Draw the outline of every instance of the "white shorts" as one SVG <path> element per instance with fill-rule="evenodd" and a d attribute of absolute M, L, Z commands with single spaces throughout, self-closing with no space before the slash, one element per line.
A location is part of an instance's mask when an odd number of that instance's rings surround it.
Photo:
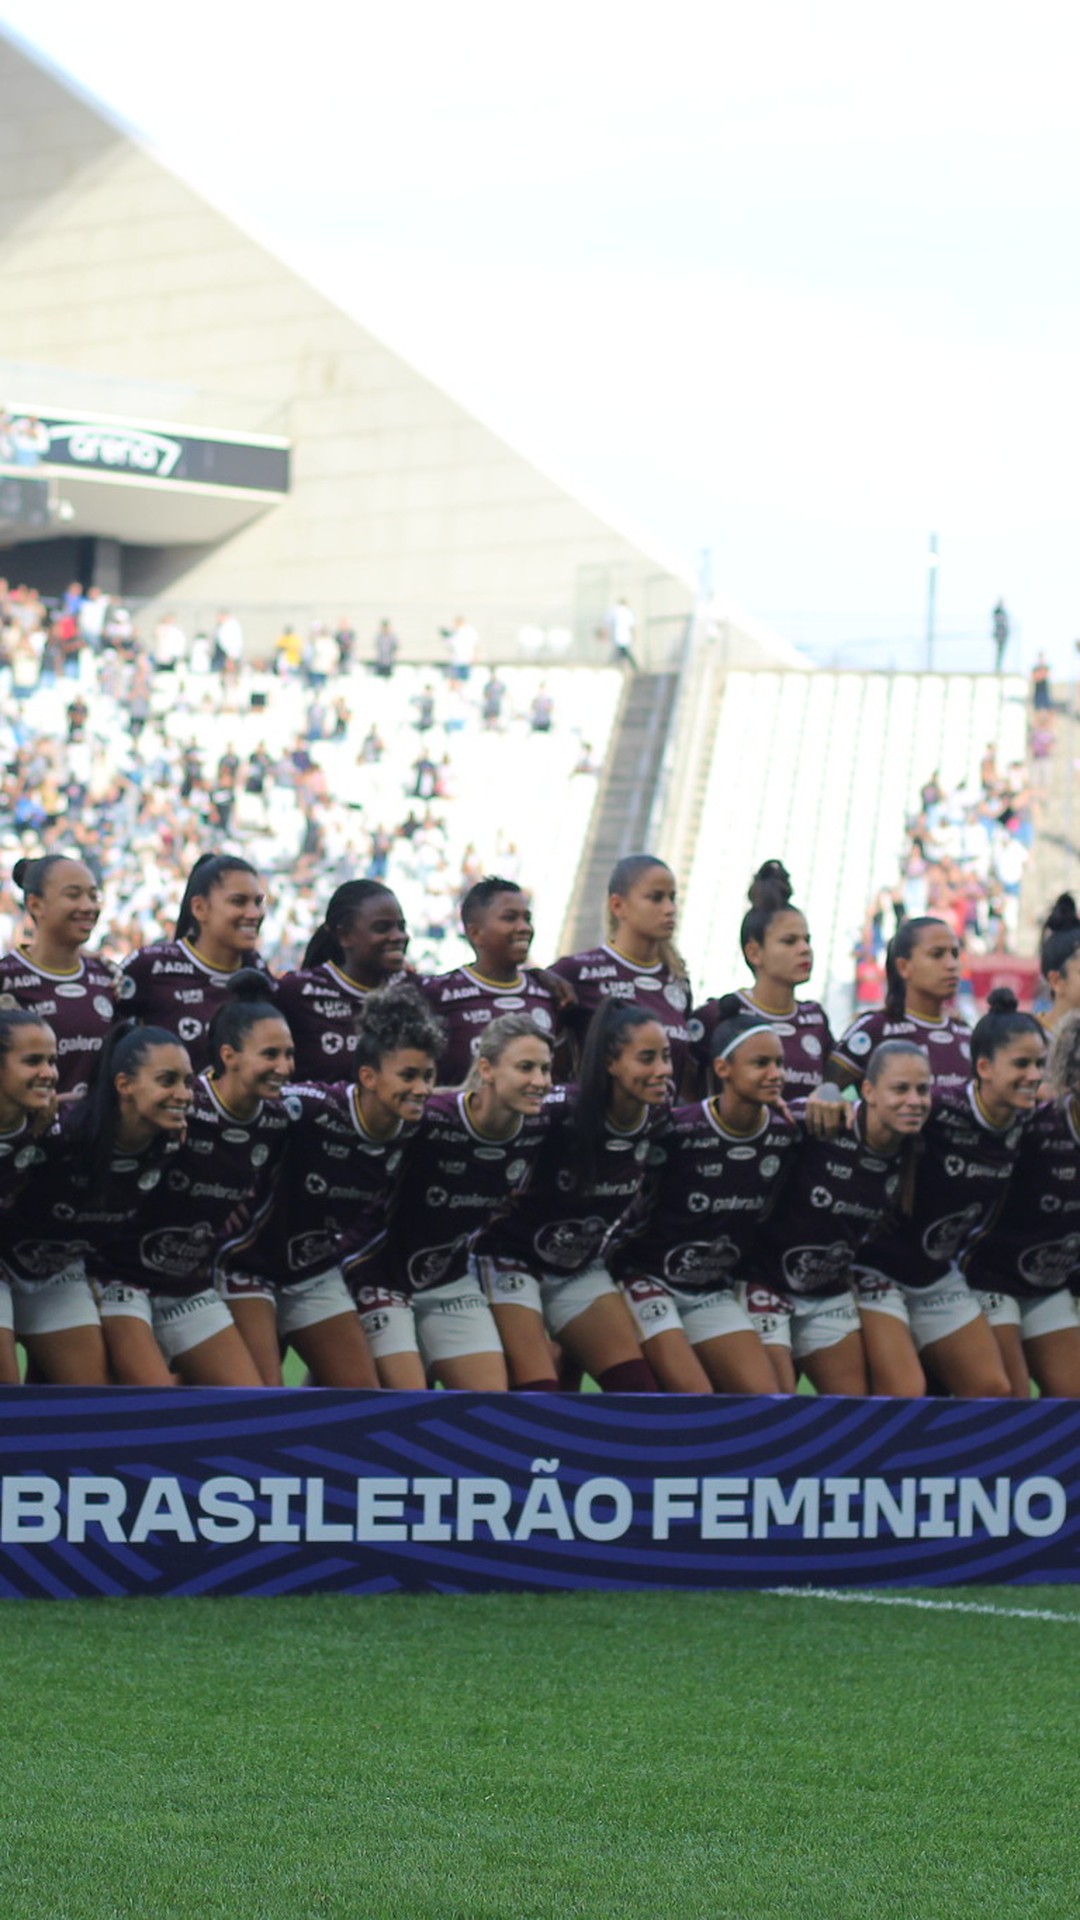
<path fill-rule="evenodd" d="M 230 1312 L 215 1290 L 208 1288 L 189 1296 L 152 1296 L 143 1289 L 112 1281 L 98 1292 L 101 1320 L 120 1317 L 136 1317 L 151 1329 L 166 1359 L 172 1360 L 235 1325 Z"/>
<path fill-rule="evenodd" d="M 836 1345 L 850 1334 L 860 1330 L 858 1310 L 851 1292 L 819 1298 L 776 1294 L 771 1289 L 756 1283 L 741 1283 L 737 1291 L 753 1327 L 763 1344 L 786 1347 L 799 1360 Z"/>
<path fill-rule="evenodd" d="M 652 1277 L 641 1276 L 622 1282 L 622 1290 L 629 1306 L 639 1340 L 644 1343 L 662 1333 L 681 1330 L 692 1346 L 729 1335 L 754 1331 L 752 1320 L 729 1288 L 695 1291 L 679 1289 Z"/>
<path fill-rule="evenodd" d="M 262 1299 L 276 1312 L 278 1334 L 285 1337 L 331 1318 L 355 1312 L 355 1303 L 337 1266 L 298 1282 L 275 1287 L 261 1278 L 235 1274 L 221 1276 L 217 1283 L 217 1293 L 226 1302 Z"/>
<path fill-rule="evenodd" d="M 495 1322 L 474 1275 L 468 1274 L 443 1286 L 427 1289 L 413 1296 L 375 1287 L 360 1287 L 356 1294 L 356 1307 L 372 1356 L 376 1361 L 404 1353 L 418 1353 L 428 1371 L 439 1362 L 484 1353 L 503 1354 Z"/>
<path fill-rule="evenodd" d="M 984 1316 L 991 1326 L 1008 1326 L 1019 1328 L 1021 1324 L 1021 1310 L 1019 1302 L 1011 1295 L 973 1287 L 972 1292 Z"/>
<path fill-rule="evenodd" d="M 50 1334 L 87 1326 L 99 1326 L 99 1314 L 92 1288 L 81 1262 L 77 1261 L 48 1278 L 39 1281 L 15 1277 L 11 1289 L 14 1314 L 14 1330 L 19 1338 Z"/>
<path fill-rule="evenodd" d="M 541 1314 L 548 1333 L 555 1339 L 598 1299 L 606 1295 L 619 1295 L 620 1291 L 604 1266 L 597 1262 L 573 1275 L 561 1275 L 547 1271 L 539 1278 L 508 1260 L 480 1258 L 470 1268 L 490 1304 L 523 1306 Z"/>
<path fill-rule="evenodd" d="M 926 1288 L 910 1288 L 870 1269 L 856 1269 L 856 1294 L 863 1311 L 883 1313 L 908 1325 L 918 1351 L 974 1323 L 982 1314 L 979 1301 L 958 1270 L 954 1268 Z"/>
<path fill-rule="evenodd" d="M 0 1278 L 0 1332 L 14 1332 L 14 1314 L 11 1284 L 5 1279 Z"/>
<path fill-rule="evenodd" d="M 1021 1336 L 1025 1341 L 1080 1327 L 1080 1312 L 1072 1292 L 1066 1287 L 1038 1298 L 1019 1301 Z"/>

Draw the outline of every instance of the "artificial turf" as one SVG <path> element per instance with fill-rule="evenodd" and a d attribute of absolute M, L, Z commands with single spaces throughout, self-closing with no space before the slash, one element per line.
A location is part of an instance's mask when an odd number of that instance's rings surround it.
<path fill-rule="evenodd" d="M 967 1589 L 965 1599 L 1061 1612 L 1064 1622 L 734 1593 L 19 1602 L 1 1608 L 5 1713 L 0 1914 L 12 1920 L 574 1920 L 974 1920 L 1074 1916 L 1080 1903 L 1080 1763 L 1076 1753 L 1080 1596 L 1072 1589 Z"/>

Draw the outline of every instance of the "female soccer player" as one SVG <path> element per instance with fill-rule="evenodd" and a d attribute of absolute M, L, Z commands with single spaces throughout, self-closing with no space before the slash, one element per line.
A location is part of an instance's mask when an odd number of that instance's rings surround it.
<path fill-rule="evenodd" d="M 209 1060 L 208 1034 L 210 1022 L 226 997 L 230 976 L 246 965 L 265 971 L 256 949 L 265 908 L 265 893 L 258 872 L 244 857 L 230 854 L 204 854 L 192 867 L 178 914 L 175 940 L 154 943 L 137 951 L 123 963 L 118 989 L 122 1016 L 162 1027 L 176 1034 L 187 1049 L 195 1069 L 201 1072 Z"/>
<path fill-rule="evenodd" d="M 281 1385 L 280 1344 L 291 1343 L 321 1387 L 377 1387 L 378 1379 L 354 1304 L 338 1266 L 340 1240 L 365 1244 L 380 1234 L 408 1164 L 408 1149 L 434 1083 L 442 1035 L 415 991 L 395 986 L 367 998 L 360 1010 L 355 1082 L 287 1088 L 283 1101 L 291 1121 L 286 1157 L 270 1199 L 251 1229 L 226 1245 L 218 1259 L 219 1287 L 268 1385 Z"/>
<path fill-rule="evenodd" d="M 474 1260 L 500 1330 L 514 1386 L 554 1385 L 544 1328 L 607 1391 L 656 1391 L 656 1379 L 643 1355 L 627 1304 L 602 1261 L 601 1250 L 609 1233 L 640 1193 L 655 1135 L 666 1116 L 672 1058 L 666 1029 L 643 1009 L 609 996 L 593 1016 L 576 1086 L 555 1089 L 546 1103 L 547 1133 L 531 1181 L 476 1239 Z"/>
<path fill-rule="evenodd" d="M 138 1196 L 132 1216 L 114 1225 L 112 1213 L 86 1231 L 93 1248 L 87 1259 L 101 1285 L 100 1310 L 113 1373 L 121 1384 L 168 1385 L 173 1367 L 189 1385 L 260 1385 L 257 1367 L 211 1282 L 213 1256 L 235 1216 L 259 1205 L 281 1165 L 291 1120 L 280 1099 L 293 1062 L 289 1030 L 268 1000 L 262 975 L 247 969 L 232 981 L 230 995 L 210 1024 L 211 1071 L 191 1085 L 186 1056 L 175 1042 L 140 1055 L 138 1030 L 116 1049 L 104 1087 L 95 1090 L 81 1123 L 84 1142 L 99 1159 L 107 1149 L 109 1181 L 147 1155 L 151 1163 L 134 1178 Z"/>
<path fill-rule="evenodd" d="M 468 1258 L 470 1240 L 531 1176 L 546 1128 L 544 1101 L 551 1082 L 551 1040 L 527 1015 L 511 1012 L 489 1023 L 482 1034 L 468 1088 L 437 1093 L 429 1100 L 409 1150 L 408 1190 L 401 1193 L 387 1232 L 345 1237 L 342 1260 L 383 1387 L 423 1389 L 430 1374 L 445 1387 L 504 1391 L 508 1376 L 499 1335 Z M 534 1384 L 554 1386 L 546 1345 Z"/>
<path fill-rule="evenodd" d="M 39 1136 L 51 1122 L 55 1114 L 57 1079 L 57 1040 L 51 1028 L 30 1011 L 0 1009 L 0 1227 L 29 1179 L 35 1164 L 44 1160 L 44 1150 L 37 1144 Z M 16 1351 L 11 1281 L 0 1258 L 0 1385 L 19 1385 L 20 1378 Z"/>
<path fill-rule="evenodd" d="M 1015 1167 L 1027 1122 L 1037 1106 L 1046 1042 L 1035 1017 L 1019 1011 L 1015 995 L 1001 987 L 989 995 L 989 1009 L 970 1035 L 974 1077 L 958 1092 L 935 1092 L 923 1139 L 910 1203 L 859 1250 L 859 1298 L 871 1354 L 874 1392 L 896 1392 L 907 1359 L 903 1391 L 919 1391 L 915 1353 L 948 1392 L 961 1398 L 1008 1396 L 1011 1384 L 994 1336 L 956 1262 L 976 1232 L 992 1221 Z"/>
<path fill-rule="evenodd" d="M 905 1039 L 925 1048 L 930 1059 L 935 1092 L 957 1092 L 967 1084 L 971 1073 L 970 1031 L 963 1021 L 948 1012 L 960 981 L 960 946 L 955 934 L 944 920 L 926 916 L 905 920 L 889 942 L 886 957 L 887 992 L 884 1008 L 860 1015 L 833 1047 L 825 1078 L 841 1087 L 857 1084 L 869 1053 L 885 1039 Z"/>
<path fill-rule="evenodd" d="M 100 914 L 101 898 L 92 872 L 80 859 L 60 853 L 16 861 L 11 877 L 22 892 L 33 930 L 29 941 L 0 958 L 0 1006 L 16 1004 L 48 1021 L 57 1037 L 58 1092 L 62 1101 L 78 1098 L 85 1092 L 93 1066 L 115 1016 L 116 972 L 106 961 L 80 952 L 92 934 Z"/>
<path fill-rule="evenodd" d="M 1048 1032 L 1053 1032 L 1066 1015 L 1080 1009 L 1080 919 L 1073 894 L 1063 893 L 1055 902 L 1044 924 L 1040 948 L 1040 969 L 1051 996 L 1051 1008 L 1037 1017 Z"/>
<path fill-rule="evenodd" d="M 902 1201 L 911 1166 L 911 1145 L 930 1111 L 930 1073 L 925 1056 L 908 1042 L 885 1042 L 871 1054 L 850 1128 L 819 1138 L 804 1129 L 780 1199 L 765 1221 L 744 1271 L 781 1297 L 791 1311 L 763 1336 L 790 1345 L 793 1355 L 820 1393 L 866 1394 L 867 1370 L 858 1309 L 852 1293 L 853 1252 Z"/>
<path fill-rule="evenodd" d="M 447 1042 L 440 1064 L 440 1079 L 445 1086 L 464 1085 L 476 1054 L 478 1041 L 486 1025 L 503 1013 L 526 1012 L 543 1032 L 554 1038 L 557 1021 L 556 1001 L 544 974 L 526 966 L 533 937 L 533 921 L 528 895 L 513 881 L 489 875 L 472 886 L 461 901 L 462 929 L 476 956 L 475 963 L 417 982 L 434 1015 L 446 1026 Z"/>
<path fill-rule="evenodd" d="M 646 1360 L 665 1391 L 773 1393 L 777 1385 L 772 1364 L 732 1287 L 732 1274 L 745 1258 L 762 1217 L 775 1198 L 798 1137 L 794 1123 L 770 1109 L 781 1097 L 783 1066 L 782 1046 L 771 1023 L 745 1013 L 723 1023 L 710 1038 L 709 1050 L 719 1091 L 714 1098 L 676 1110 L 656 1139 L 651 1170 L 642 1197 L 642 1220 L 617 1237 L 607 1263 L 627 1297 Z"/>
<path fill-rule="evenodd" d="M 551 970 L 574 986 L 578 1005 L 565 1008 L 563 1018 L 581 1051 L 594 1013 L 609 998 L 638 1005 L 665 1030 L 672 1057 L 672 1074 L 676 1088 L 682 1087 L 689 1060 L 689 1012 L 691 996 L 685 964 L 673 943 L 676 920 L 676 882 L 669 868 L 650 853 L 628 854 L 615 865 L 608 882 L 606 944 L 557 960 Z"/>
<path fill-rule="evenodd" d="M 740 926 L 740 945 L 753 978 L 753 987 L 710 1000 L 694 1011 L 695 1031 L 701 1033 L 693 1049 L 704 1075 L 711 1062 L 707 1040 L 720 1023 L 744 1012 L 771 1024 L 782 1046 L 784 1098 L 806 1096 L 821 1081 L 823 1066 L 833 1048 L 826 1015 L 817 1001 L 796 999 L 795 989 L 808 980 L 814 963 L 806 917 L 792 902 L 792 882 L 780 860 L 766 860 L 754 876 L 748 894 L 751 905 Z"/>
<path fill-rule="evenodd" d="M 300 969 L 285 974 L 278 984 L 276 1002 L 291 1029 L 296 1053 L 295 1071 L 298 1082 L 326 1083 L 351 1076 L 356 1064 L 357 1018 L 368 996 L 401 974 L 409 942 L 405 919 L 394 893 L 379 881 L 360 879 L 345 882 L 331 895 L 322 922 L 310 938 Z"/>
<path fill-rule="evenodd" d="M 1054 1034 L 1045 1073 L 1053 1098 L 1041 1104 L 1024 1132 L 1002 1207 L 987 1230 L 970 1243 L 959 1264 L 993 1330 L 1017 1397 L 1029 1397 L 1028 1368 L 1044 1396 L 1080 1398 L 1080 1322 L 1073 1290 L 1080 1279 L 1080 1011 L 1063 1014 Z"/>

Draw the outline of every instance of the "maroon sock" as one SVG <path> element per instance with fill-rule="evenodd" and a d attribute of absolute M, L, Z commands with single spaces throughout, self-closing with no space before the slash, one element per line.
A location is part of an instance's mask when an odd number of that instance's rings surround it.
<path fill-rule="evenodd" d="M 558 1379 L 553 1375 L 546 1378 L 538 1378 L 514 1384 L 513 1390 L 517 1392 L 543 1392 L 558 1393 L 560 1388 Z"/>
<path fill-rule="evenodd" d="M 657 1381 L 647 1360 L 639 1359 L 622 1363 L 603 1369 L 598 1376 L 598 1383 L 602 1391 L 625 1393 L 655 1393 L 660 1391 Z"/>

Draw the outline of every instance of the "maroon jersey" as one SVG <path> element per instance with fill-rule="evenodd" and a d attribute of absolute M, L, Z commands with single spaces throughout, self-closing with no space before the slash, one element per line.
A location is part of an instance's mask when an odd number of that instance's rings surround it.
<path fill-rule="evenodd" d="M 519 1192 L 505 1214 L 495 1219 L 476 1240 L 476 1254 L 514 1263 L 538 1275 L 579 1273 L 597 1260 L 608 1235 L 635 1201 L 642 1187 L 656 1136 L 667 1123 L 670 1108 L 647 1108 L 637 1126 L 627 1133 L 607 1121 L 598 1153 L 598 1173 L 593 1183 L 581 1189 L 575 1185 L 579 1153 L 573 1122 L 577 1097 L 576 1086 L 556 1088 L 544 1104 L 549 1126 L 530 1183 Z"/>
<path fill-rule="evenodd" d="M 676 976 L 663 961 L 645 967 L 627 959 L 614 948 L 606 945 L 557 960 L 551 970 L 568 980 L 576 990 L 579 1005 L 564 1009 L 562 1017 L 581 1044 L 592 1016 L 606 996 L 633 1002 L 658 1022 L 666 1031 L 672 1051 L 672 1077 L 678 1087 L 688 1057 L 691 1037 L 689 982 Z"/>
<path fill-rule="evenodd" d="M 8 1213 L 29 1181 L 36 1166 L 42 1165 L 46 1158 L 46 1151 L 32 1131 L 25 1118 L 19 1126 L 7 1132 L 0 1133 L 0 1214 Z"/>
<path fill-rule="evenodd" d="M 1025 1126 L 1015 1165 L 1001 1208 L 990 1227 L 967 1248 L 961 1262 L 965 1276 L 973 1287 L 1029 1299 L 1076 1283 L 1080 1270 L 1080 1112 L 1075 1098 L 1041 1105 Z"/>
<path fill-rule="evenodd" d="M 495 1018 L 508 1013 L 526 1013 L 555 1044 L 557 1019 L 555 998 L 532 971 L 523 968 L 514 984 L 489 981 L 470 966 L 463 966 L 444 975 L 417 978 L 416 984 L 431 1010 L 446 1028 L 446 1046 L 439 1063 L 440 1086 L 457 1087 L 466 1079 L 484 1029 Z"/>
<path fill-rule="evenodd" d="M 176 1034 L 188 1050 L 196 1073 L 209 1065 L 208 1030 L 212 1018 L 227 998 L 231 973 L 216 970 L 200 957 L 187 939 L 157 943 L 135 951 L 121 966 L 118 994 L 118 1010 L 120 1017 L 133 1017 L 145 1025 L 154 1025 Z M 244 960 L 245 965 L 269 973 L 260 957 L 253 955 Z"/>
<path fill-rule="evenodd" d="M 832 1047 L 832 1057 L 861 1080 L 869 1056 L 875 1047 L 886 1040 L 908 1040 L 926 1053 L 929 1059 L 933 1092 L 959 1092 L 971 1078 L 970 1029 L 960 1020 L 948 1014 L 936 1022 L 913 1015 L 892 1016 L 884 1009 L 875 1009 L 859 1016 Z"/>
<path fill-rule="evenodd" d="M 337 1262 L 339 1238 L 355 1235 L 363 1244 L 382 1230 L 389 1205 L 405 1170 L 408 1141 L 417 1129 L 402 1124 L 387 1140 L 375 1140 L 363 1126 L 355 1085 L 341 1083 L 329 1086 L 297 1085 L 286 1088 L 281 1103 L 291 1123 L 280 1173 L 269 1199 L 259 1210 L 248 1229 L 224 1244 L 216 1262 L 217 1270 L 290 1286 L 327 1271 Z"/>
<path fill-rule="evenodd" d="M 295 1075 L 297 1083 L 329 1084 L 352 1072 L 358 1043 L 358 1019 L 365 1001 L 373 990 L 350 979 L 333 961 L 327 961 L 309 970 L 297 970 L 284 974 L 278 982 L 274 1002 L 290 1027 L 295 1047 Z M 412 979 L 403 971 L 394 977 L 394 982 Z"/>
<path fill-rule="evenodd" d="M 0 959 L 0 1007 L 19 1007 L 38 1015 L 49 1024 L 57 1038 L 58 1093 L 61 1098 L 78 1097 L 84 1093 L 105 1038 L 116 1015 L 117 971 L 98 956 L 84 955 L 71 973 L 55 973 L 44 969 L 19 950 L 11 950 Z"/>
<path fill-rule="evenodd" d="M 448 1283 L 465 1273 L 471 1240 L 531 1176 L 547 1129 L 548 1113 L 522 1116 L 516 1133 L 508 1140 L 494 1140 L 478 1131 L 469 1117 L 467 1094 L 447 1090 L 431 1096 L 409 1148 L 408 1180 L 402 1190 L 379 1256 L 379 1282 L 410 1293 Z M 353 1283 L 370 1283 L 370 1248 L 342 1249 L 342 1268 Z"/>
<path fill-rule="evenodd" d="M 104 1178 L 95 1178 L 86 1167 L 84 1154 L 70 1135 L 70 1113 L 42 1137 L 30 1177 L 5 1218 L 2 1266 L 8 1277 L 45 1280 L 66 1270 L 90 1267 L 99 1246 L 115 1243 L 129 1248 L 133 1223 L 176 1159 L 180 1141 L 160 1135 L 142 1155 L 114 1155 Z"/>
<path fill-rule="evenodd" d="M 747 1262 L 746 1278 L 763 1279 L 782 1294 L 826 1297 L 844 1292 L 851 1285 L 852 1251 L 879 1227 L 900 1199 L 903 1161 L 900 1155 L 882 1156 L 871 1149 L 865 1140 L 863 1108 L 855 1108 L 853 1127 L 821 1140 L 802 1130 L 777 1206 L 763 1224 Z M 801 1104 L 795 1108 L 796 1119 L 801 1119 Z"/>
<path fill-rule="evenodd" d="M 651 1275 L 681 1288 L 703 1290 L 726 1286 L 747 1252 L 760 1221 L 777 1193 L 778 1179 L 798 1140 L 796 1125 L 767 1110 L 759 1128 L 751 1135 L 732 1134 L 719 1119 L 712 1100 L 677 1109 L 654 1141 L 641 1223 L 621 1233 L 606 1257 L 610 1271 L 620 1279 Z"/>
<path fill-rule="evenodd" d="M 811 1000 L 797 1001 L 791 1013 L 781 1014 L 765 1011 L 756 1004 L 748 993 L 740 991 L 717 999 L 710 999 L 695 1009 L 691 1020 L 692 1052 L 698 1063 L 707 1069 L 712 1065 L 711 1037 L 721 1020 L 745 1013 L 768 1025 L 781 1043 L 783 1057 L 784 1095 L 786 1099 L 804 1097 L 821 1082 L 826 1061 L 834 1050 L 826 1015 L 819 1004 Z"/>
<path fill-rule="evenodd" d="M 209 1285 L 212 1256 L 237 1211 L 256 1206 L 275 1176 L 286 1144 L 290 1120 L 281 1102 L 262 1102 L 253 1117 L 242 1121 L 224 1106 L 210 1081 L 198 1078 L 184 1140 L 165 1138 L 138 1156 L 114 1155 L 102 1193 L 92 1190 L 76 1159 L 73 1164 L 77 1192 L 71 1228 L 91 1274 L 105 1284 L 116 1280 L 158 1295 L 189 1295 Z M 53 1202 L 53 1219 L 62 1217 L 60 1204 Z"/>
<path fill-rule="evenodd" d="M 962 1249 L 980 1227 L 989 1223 L 1003 1198 L 1026 1131 L 1026 1120 L 1017 1115 L 1005 1128 L 994 1127 L 984 1118 L 970 1082 L 960 1093 L 935 1094 L 930 1117 L 921 1132 L 911 1212 L 897 1213 L 860 1253 L 860 1264 L 912 1288 L 927 1287 L 950 1271 Z"/>

